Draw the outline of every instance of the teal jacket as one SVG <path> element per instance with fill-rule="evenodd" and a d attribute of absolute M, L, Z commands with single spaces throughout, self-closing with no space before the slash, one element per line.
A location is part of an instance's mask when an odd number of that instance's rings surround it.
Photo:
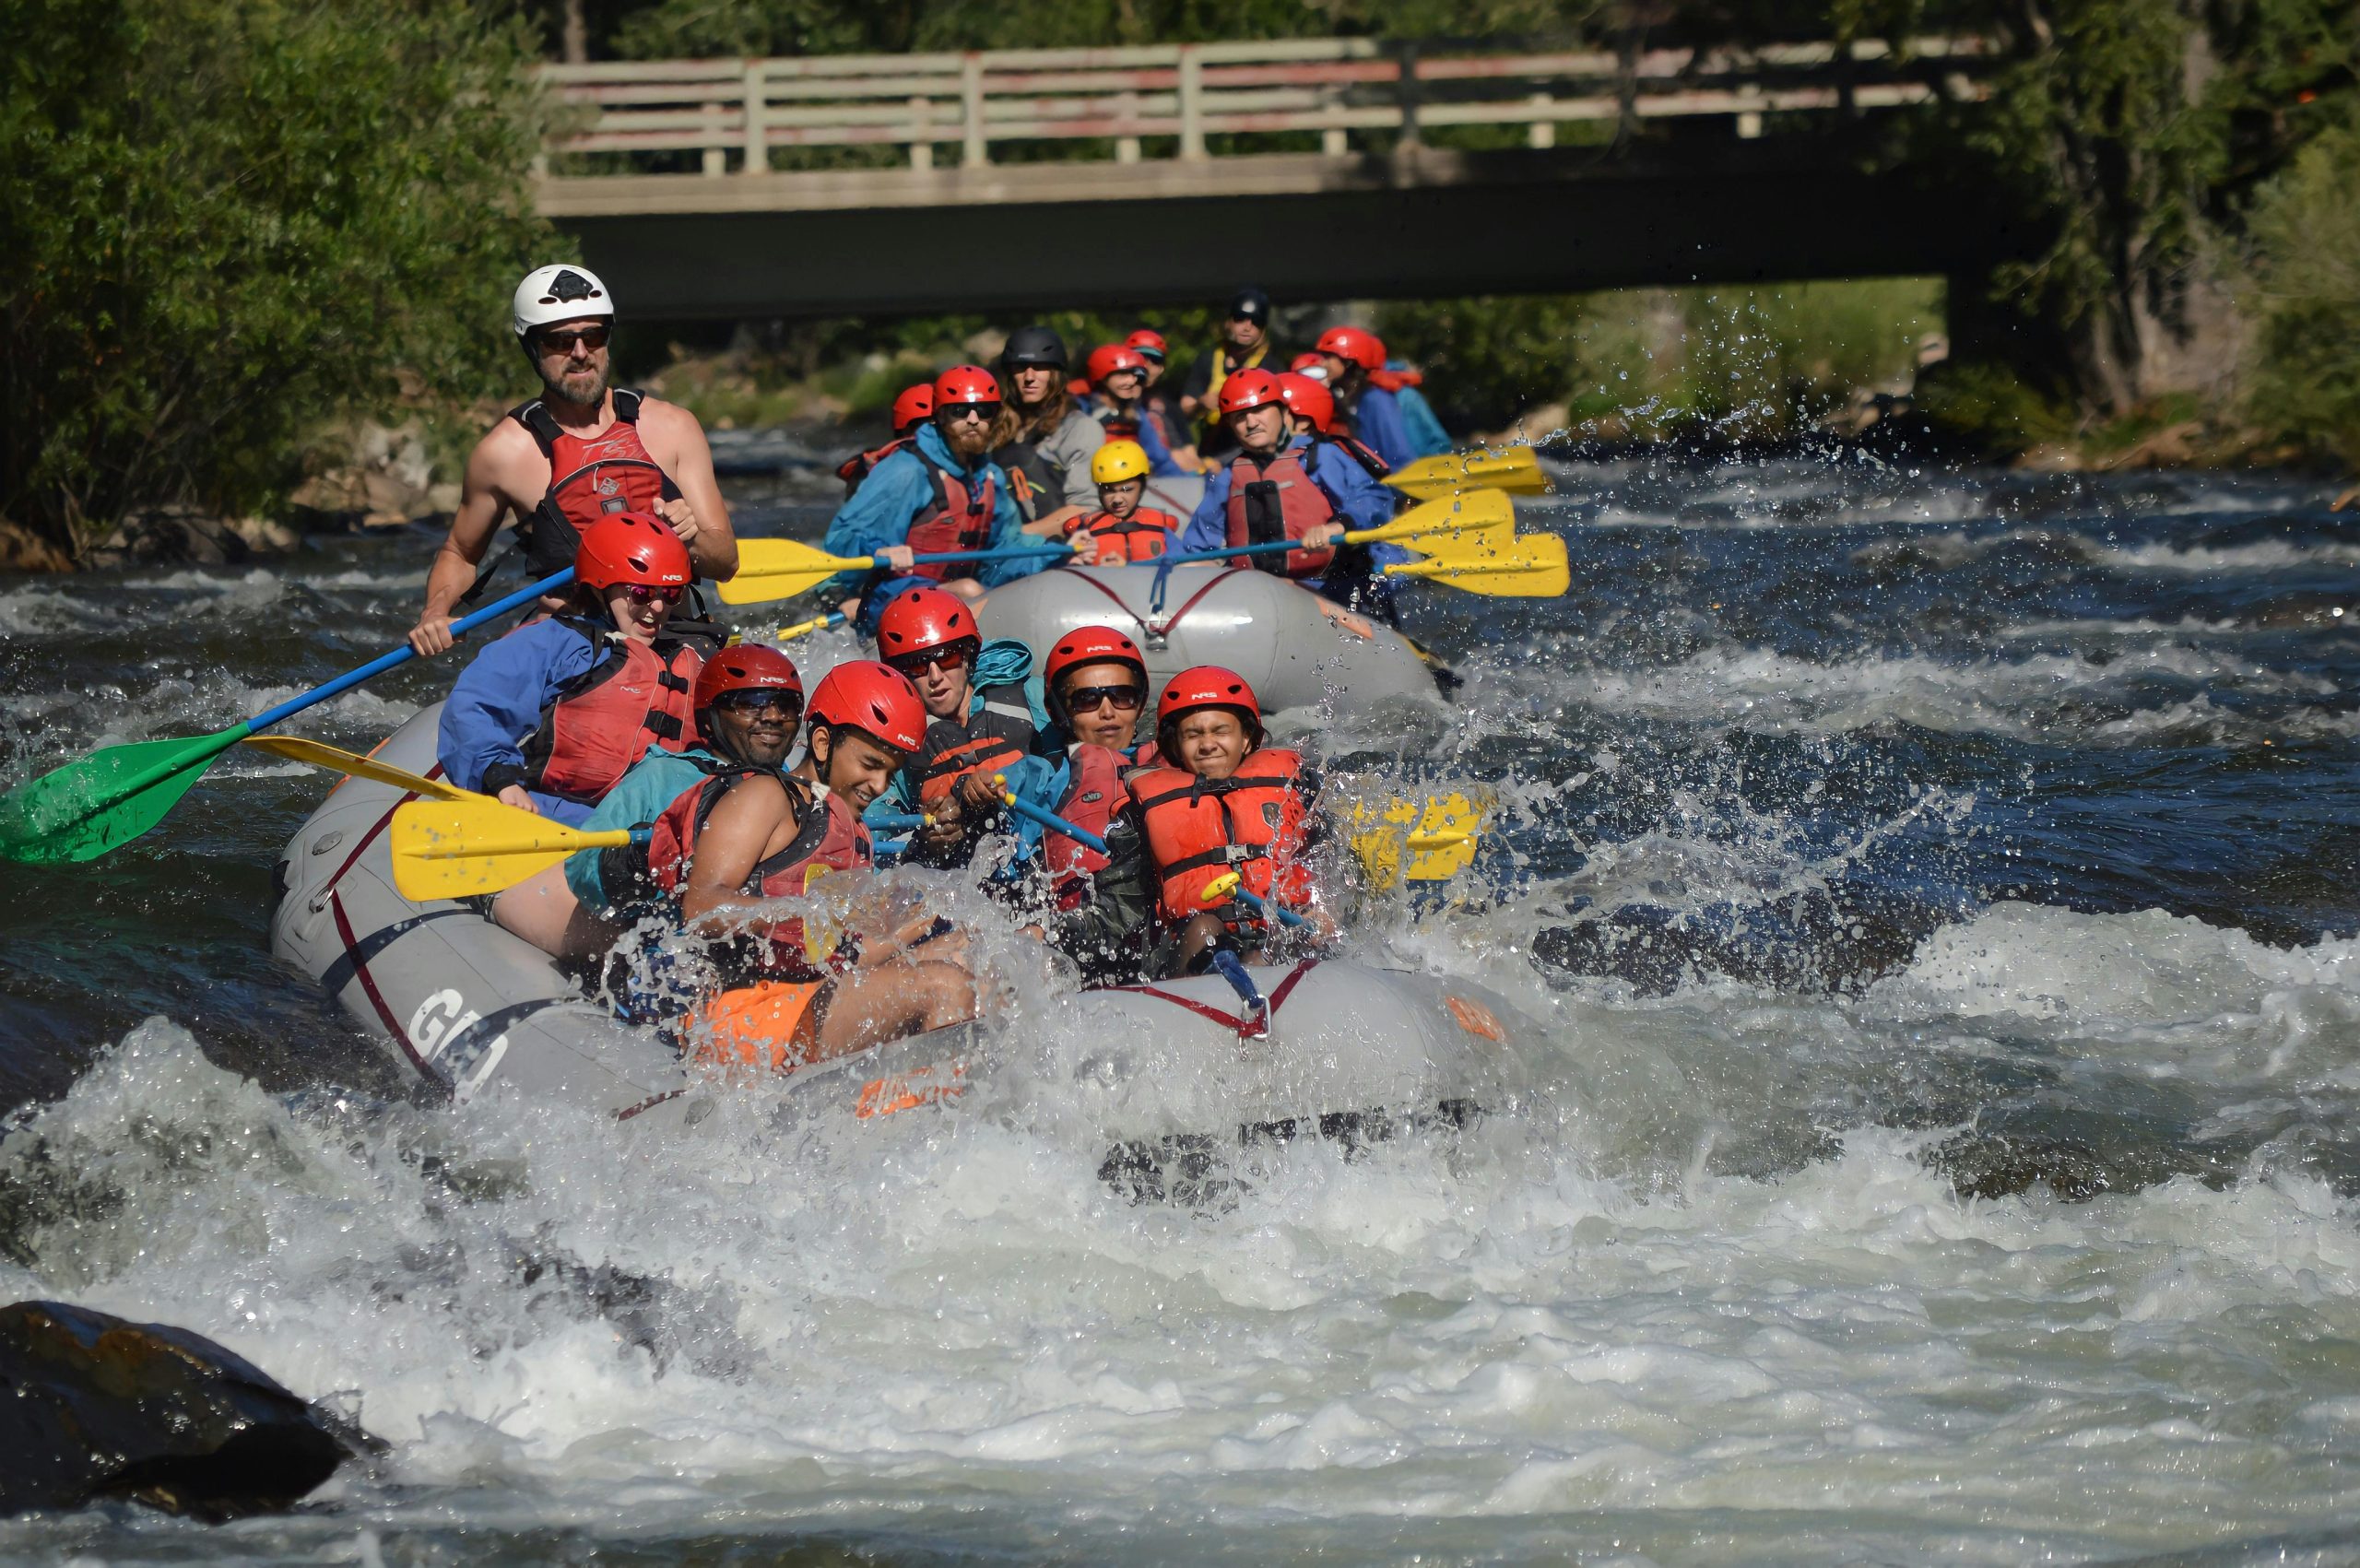
<path fill-rule="evenodd" d="M 679 796 L 712 775 L 706 769 L 728 765 L 722 758 L 698 747 L 678 753 L 652 747 L 620 779 L 580 826 L 589 832 L 647 827 Z M 563 862 L 563 874 L 568 886 L 584 906 L 602 914 L 615 913 L 602 886 L 600 871 L 601 850 L 584 850 L 572 855 Z"/>

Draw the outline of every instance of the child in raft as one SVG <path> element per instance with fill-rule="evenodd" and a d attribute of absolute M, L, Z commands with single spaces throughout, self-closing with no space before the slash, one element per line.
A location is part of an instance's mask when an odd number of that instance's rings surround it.
<path fill-rule="evenodd" d="M 1150 468 L 1149 456 L 1139 442 L 1111 439 L 1092 455 L 1091 469 L 1101 504 L 1097 512 L 1074 517 L 1065 525 L 1065 534 L 1077 551 L 1075 563 L 1108 566 L 1151 560 L 1164 555 L 1181 523 L 1174 514 L 1141 506 Z"/>
<path fill-rule="evenodd" d="M 1317 903 L 1308 857 L 1326 834 L 1325 821 L 1315 807 L 1318 780 L 1293 750 L 1265 747 L 1259 704 L 1245 679 L 1229 669 L 1208 666 L 1184 670 L 1168 683 L 1157 705 L 1157 764 L 1136 771 L 1125 781 L 1136 806 L 1158 890 L 1159 918 L 1173 934 L 1157 967 L 1167 975 L 1202 973 L 1219 950 L 1240 953 L 1248 963 L 1268 962 L 1273 949 L 1328 941 L 1336 926 Z M 1301 925 L 1286 924 L 1282 911 L 1299 917 Z"/>
<path fill-rule="evenodd" d="M 904 921 L 883 940 L 854 945 L 810 939 L 801 913 L 781 913 L 779 901 L 800 902 L 828 874 L 867 871 L 873 863 L 873 844 L 860 816 L 923 738 L 926 711 L 907 679 L 879 662 L 855 661 L 834 668 L 812 691 L 805 713 L 806 755 L 790 774 L 753 764 L 723 769 L 680 794 L 656 819 L 642 862 L 625 878 L 608 870 L 608 888 L 632 879 L 703 945 L 720 976 L 720 989 L 693 1008 L 678 1031 L 695 1055 L 721 1067 L 784 1072 L 972 1019 L 977 1012 L 975 983 L 961 959 L 962 940 L 927 914 Z M 855 918 L 858 925 L 882 925 L 873 910 Z"/>

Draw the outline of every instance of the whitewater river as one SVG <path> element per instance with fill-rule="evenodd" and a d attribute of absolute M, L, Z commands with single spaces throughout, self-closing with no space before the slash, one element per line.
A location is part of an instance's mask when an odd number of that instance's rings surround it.
<path fill-rule="evenodd" d="M 1353 940 L 1367 954 L 1489 983 L 1545 1026 L 1519 1102 L 1446 1142 L 1261 1149 L 1218 1205 L 1136 1207 L 1096 1180 L 1097 1146 L 1055 1104 L 964 1104 L 895 1139 L 823 1124 L 781 1137 L 750 1114 L 692 1148 L 496 1102 L 449 1113 L 398 1102 L 358 1030 L 266 951 L 271 861 L 326 784 L 272 760 L 230 758 L 150 837 L 93 867 L 0 872 L 0 1298 L 57 1296 L 209 1334 L 392 1442 L 381 1470 L 342 1476 L 296 1515 L 212 1529 L 127 1510 L 0 1524 L 0 1559 L 407 1562 L 1461 1562 L 1720 1564 L 2350 1562 L 2360 1512 L 2360 537 L 2313 483 L 2267 477 L 1920 477 L 1855 458 L 1708 469 L 1559 468 L 1562 495 L 1524 513 L 1570 539 L 1575 591 L 1547 603 L 1416 590 L 1414 627 L 1469 677 L 1457 722 L 1414 738 L 1330 735 L 1355 766 L 1494 782 L 1504 800 L 1483 880 L 1444 912 L 1375 911 Z M 412 612 L 432 537 L 324 540 L 269 566 L 0 583 L 0 777 L 14 780 L 102 742 L 214 729 L 390 646 Z M 447 666 L 402 672 L 297 725 L 364 749 L 449 678 Z M 749 532 L 812 530 L 808 486 L 735 480 Z M 1068 1028 L 1052 1004 L 1013 1027 Z"/>

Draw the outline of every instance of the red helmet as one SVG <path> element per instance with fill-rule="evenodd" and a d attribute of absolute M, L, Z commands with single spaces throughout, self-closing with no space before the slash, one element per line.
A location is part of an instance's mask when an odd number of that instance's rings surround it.
<path fill-rule="evenodd" d="M 1382 341 L 1374 334 L 1353 326 L 1339 326 L 1329 329 L 1316 340 L 1316 350 L 1358 364 L 1365 372 L 1384 369 L 1386 350 Z"/>
<path fill-rule="evenodd" d="M 807 720 L 813 725 L 857 729 L 906 756 L 916 752 L 923 741 L 928 719 L 922 701 L 909 679 L 880 662 L 856 659 L 837 666 L 821 679 L 808 702 Z"/>
<path fill-rule="evenodd" d="M 1143 356 L 1128 346 L 1109 344 L 1092 349 L 1087 360 L 1086 371 L 1088 382 L 1101 383 L 1111 374 L 1126 371 L 1145 371 L 1148 362 Z"/>
<path fill-rule="evenodd" d="M 1171 739 L 1182 716 L 1203 707 L 1221 707 L 1236 713 L 1245 724 L 1251 745 L 1258 745 L 1263 734 L 1259 706 L 1249 684 L 1235 672 L 1220 666 L 1199 666 L 1180 672 L 1168 683 L 1159 700 L 1157 709 L 1158 747 L 1170 759 L 1177 749 Z"/>
<path fill-rule="evenodd" d="M 1317 372 L 1321 377 L 1325 375 L 1325 356 L 1317 351 L 1306 351 L 1294 356 L 1290 367 L 1292 371 L 1297 373 Z"/>
<path fill-rule="evenodd" d="M 991 371 L 973 364 L 962 364 L 944 371 L 932 385 L 933 408 L 938 410 L 948 406 L 1001 403 L 1002 397 L 997 378 Z"/>
<path fill-rule="evenodd" d="M 903 655 L 962 644 L 970 644 L 969 658 L 980 650 L 980 632 L 971 608 L 961 597 L 938 588 L 920 586 L 906 590 L 890 601 L 879 616 L 877 637 L 880 657 L 889 661 Z"/>
<path fill-rule="evenodd" d="M 687 585 L 692 578 L 690 552 L 662 520 L 645 513 L 623 513 L 598 519 L 582 531 L 575 557 L 576 581 L 596 591 L 619 584 Z"/>
<path fill-rule="evenodd" d="M 1143 655 L 1132 639 L 1117 630 L 1099 624 L 1080 628 L 1058 640 L 1045 658 L 1043 673 L 1046 701 L 1053 717 L 1062 722 L 1066 719 L 1058 691 L 1058 678 L 1068 670 L 1097 663 L 1121 663 L 1136 671 L 1144 689 L 1149 678 Z"/>
<path fill-rule="evenodd" d="M 1325 383 L 1305 375 L 1289 371 L 1277 376 L 1280 397 L 1292 413 L 1323 433 L 1328 431 L 1334 414 L 1334 399 Z"/>
<path fill-rule="evenodd" d="M 904 389 L 895 399 L 891 407 L 891 424 L 896 436 L 903 434 L 914 425 L 930 417 L 935 407 L 935 389 L 932 383 L 922 383 Z"/>
<path fill-rule="evenodd" d="M 1240 371 L 1224 379 L 1220 389 L 1219 401 L 1220 411 L 1223 416 L 1280 400 L 1280 392 L 1278 378 L 1270 372 L 1257 368 Z"/>
<path fill-rule="evenodd" d="M 796 668 L 785 653 L 762 644 L 740 643 L 727 647 L 705 661 L 695 683 L 692 706 L 699 713 L 711 706 L 720 696 L 734 691 L 754 690 L 783 690 L 792 693 L 800 708 L 805 691 Z"/>
<path fill-rule="evenodd" d="M 1125 346 L 1160 363 L 1165 359 L 1168 349 L 1165 336 L 1152 329 L 1141 328 L 1132 332 L 1125 340 Z"/>

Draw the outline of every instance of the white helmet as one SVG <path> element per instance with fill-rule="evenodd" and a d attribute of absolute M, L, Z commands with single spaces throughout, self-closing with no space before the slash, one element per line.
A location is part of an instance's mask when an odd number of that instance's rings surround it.
<path fill-rule="evenodd" d="M 586 267 L 569 263 L 538 267 L 522 279 L 513 299 L 513 330 L 521 340 L 536 327 L 558 322 L 598 316 L 614 317 L 612 297 L 601 280 Z"/>

